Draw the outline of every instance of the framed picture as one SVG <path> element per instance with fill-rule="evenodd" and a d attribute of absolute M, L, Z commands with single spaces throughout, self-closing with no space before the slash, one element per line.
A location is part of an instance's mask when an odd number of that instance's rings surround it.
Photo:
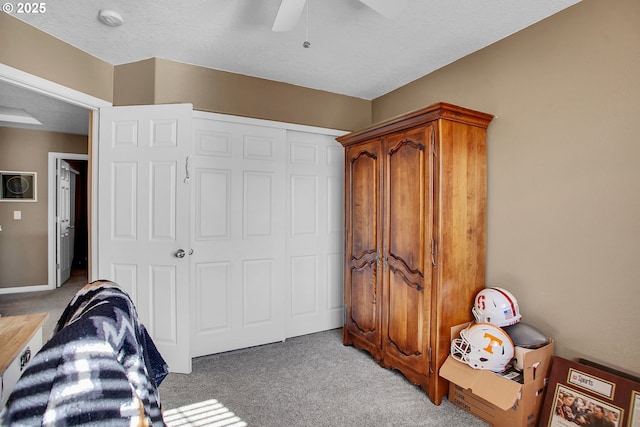
<path fill-rule="evenodd" d="M 574 362 L 555 356 L 549 380 L 549 386 L 543 407 L 539 426 L 546 427 L 599 426 L 608 427 L 640 427 L 640 384 L 635 378 L 597 364 Z"/>
<path fill-rule="evenodd" d="M 19 202 L 37 202 L 37 172 L 0 171 L 0 201 Z"/>
<path fill-rule="evenodd" d="M 640 391 L 633 391 L 632 393 L 630 413 L 629 416 L 629 420 L 628 427 L 640 427 Z"/>
<path fill-rule="evenodd" d="M 555 403 L 554 410 L 550 415 L 548 427 L 563 427 L 593 425 L 598 425 L 614 427 L 621 427 L 621 422 L 624 413 L 623 409 L 606 403 L 599 399 L 594 398 L 576 389 L 558 384 L 556 384 L 554 399 Z"/>

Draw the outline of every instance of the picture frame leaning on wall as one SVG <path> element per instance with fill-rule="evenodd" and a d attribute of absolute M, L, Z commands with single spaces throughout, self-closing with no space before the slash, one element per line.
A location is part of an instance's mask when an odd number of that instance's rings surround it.
<path fill-rule="evenodd" d="M 561 358 L 556 356 L 553 361 L 547 392 L 543 406 L 539 426 L 544 427 L 563 427 L 586 426 L 619 427 L 640 427 L 640 381 L 636 378 L 626 374 L 589 361 L 581 360 L 576 362 Z"/>

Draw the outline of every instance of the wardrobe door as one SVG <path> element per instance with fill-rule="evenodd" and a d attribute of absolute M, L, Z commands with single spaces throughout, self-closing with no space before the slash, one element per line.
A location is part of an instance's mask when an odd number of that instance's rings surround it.
<path fill-rule="evenodd" d="M 381 199 L 380 195 L 381 173 L 380 144 L 378 140 L 349 147 L 346 151 L 345 208 L 345 225 L 346 229 L 345 244 L 345 304 L 347 308 L 344 336 L 345 344 L 352 344 L 355 340 L 360 347 L 364 347 L 375 356 L 379 356 L 380 338 L 380 322 L 381 308 L 380 304 L 381 282 L 380 272 L 382 264 L 380 257 L 381 249 L 380 217 Z"/>
<path fill-rule="evenodd" d="M 402 133 L 389 136 L 385 141 L 384 228 L 384 242 L 383 257 L 385 264 L 383 328 L 383 352 L 386 364 L 390 364 L 402 371 L 404 366 L 415 372 L 404 372 L 410 378 L 412 373 L 428 374 L 431 297 L 430 289 L 431 273 L 430 245 L 431 223 L 431 187 L 425 178 L 430 176 L 429 156 L 431 127 L 418 127 Z"/>

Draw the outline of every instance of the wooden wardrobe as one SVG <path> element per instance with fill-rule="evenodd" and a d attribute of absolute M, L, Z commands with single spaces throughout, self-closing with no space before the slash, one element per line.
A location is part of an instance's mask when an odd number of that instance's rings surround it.
<path fill-rule="evenodd" d="M 494 116 L 449 104 L 438 103 L 336 139 L 345 147 L 345 205 L 344 290 L 345 306 L 344 343 L 368 351 L 381 366 L 400 370 L 405 377 L 425 390 L 434 404 L 439 405 L 448 391 L 448 382 L 438 376 L 439 368 L 450 352 L 450 326 L 472 320 L 471 309 L 476 293 L 485 287 L 486 225 L 486 129 Z"/>

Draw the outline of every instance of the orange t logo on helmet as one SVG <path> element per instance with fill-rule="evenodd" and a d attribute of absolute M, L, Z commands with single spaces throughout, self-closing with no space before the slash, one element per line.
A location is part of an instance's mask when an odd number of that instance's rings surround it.
<path fill-rule="evenodd" d="M 493 351 L 494 343 L 497 343 L 498 346 L 502 346 L 503 342 L 502 340 L 495 336 L 487 332 L 485 332 L 483 336 L 484 338 L 488 338 L 490 341 L 488 345 L 483 349 L 486 351 L 491 354 L 493 354 Z"/>

